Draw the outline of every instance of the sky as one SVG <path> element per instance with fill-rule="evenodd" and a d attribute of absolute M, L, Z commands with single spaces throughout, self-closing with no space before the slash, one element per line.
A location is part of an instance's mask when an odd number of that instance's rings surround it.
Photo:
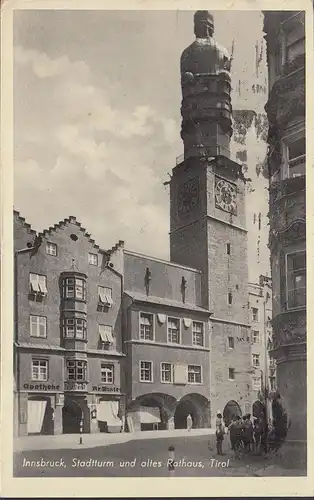
<path fill-rule="evenodd" d="M 109 248 L 122 238 L 128 249 L 162 258 L 169 258 L 169 187 L 163 185 L 175 164 L 176 157 L 182 154 L 183 147 L 180 135 L 180 115 L 181 95 L 179 65 L 181 52 L 194 40 L 193 25 L 193 11 L 125 11 L 25 10 L 14 13 L 14 206 L 36 231 L 40 231 L 71 215 L 77 218 L 102 248 Z M 256 41 L 261 46 L 263 17 L 259 11 L 215 11 L 215 39 L 230 51 L 234 42 L 234 57 L 232 65 L 233 108 L 263 110 L 267 95 L 258 96 L 252 93 L 251 86 L 256 80 L 255 69 Z M 264 51 L 258 81 L 266 84 L 266 68 Z M 256 186 L 259 196 L 264 197 L 263 184 Z"/>

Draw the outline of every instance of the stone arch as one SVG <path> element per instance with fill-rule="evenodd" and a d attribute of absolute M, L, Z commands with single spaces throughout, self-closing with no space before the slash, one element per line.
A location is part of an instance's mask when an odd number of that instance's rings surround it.
<path fill-rule="evenodd" d="M 258 418 L 264 415 L 265 411 L 265 407 L 263 403 L 261 401 L 257 400 L 253 403 L 252 409 L 253 417 Z"/>
<path fill-rule="evenodd" d="M 210 418 L 209 409 L 209 403 L 208 399 L 204 396 L 196 393 L 191 393 L 184 396 L 178 401 L 175 409 L 174 418 L 174 424 L 176 429 L 187 428 L 187 416 L 190 414 L 192 418 L 192 428 L 199 428 L 208 427 Z"/>
<path fill-rule="evenodd" d="M 141 424 L 141 430 L 148 430 L 152 427 L 153 428 L 158 428 L 158 430 L 163 430 L 168 428 L 169 422 L 173 416 L 176 400 L 174 397 L 164 393 L 147 393 L 139 396 L 130 402 L 128 406 L 128 415 L 140 409 L 140 407 L 158 407 L 160 411 L 160 418 L 161 422 L 157 426 L 153 426 Z"/>
<path fill-rule="evenodd" d="M 223 418 L 225 425 L 229 425 L 231 422 L 234 416 L 242 416 L 242 412 L 240 407 L 238 403 L 234 400 L 230 400 L 225 406 L 223 412 Z"/>
<path fill-rule="evenodd" d="M 63 429 L 63 433 L 68 434 L 80 434 L 80 426 L 81 420 L 83 423 L 83 432 L 89 432 L 89 411 L 86 400 L 78 397 L 70 396 L 66 396 L 62 412 Z"/>

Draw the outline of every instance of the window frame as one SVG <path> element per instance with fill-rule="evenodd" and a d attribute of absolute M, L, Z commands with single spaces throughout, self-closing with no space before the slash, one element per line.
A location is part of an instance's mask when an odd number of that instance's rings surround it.
<path fill-rule="evenodd" d="M 294 130 L 282 137 L 281 144 L 281 151 L 283 162 L 284 167 L 283 172 L 283 176 L 282 174 L 283 179 L 297 177 L 305 175 L 306 171 L 306 130 L 302 123 L 301 127 L 296 125 Z M 291 159 L 289 159 L 289 148 L 295 143 L 303 138 L 305 142 L 305 150 L 304 154 L 298 156 Z M 289 165 L 297 160 L 304 158 L 304 173 L 297 175 L 291 175 L 290 168 L 292 167 Z"/>
<path fill-rule="evenodd" d="M 235 380 L 235 368 L 231 367 L 229 367 L 228 370 L 228 380 L 233 381 Z M 230 376 L 230 374 L 233 374 L 233 377 Z"/>
<path fill-rule="evenodd" d="M 100 376 L 101 382 L 102 384 L 111 385 L 115 385 L 115 366 L 113 363 L 109 363 L 101 362 L 100 372 L 101 374 L 101 378 Z M 104 381 L 102 377 L 103 375 L 103 371 L 104 373 L 106 369 L 109 370 L 111 370 L 112 377 L 112 381 L 105 380 Z M 109 371 L 105 372 L 108 373 L 108 372 Z M 109 367 L 111 368 L 108 368 Z"/>
<path fill-rule="evenodd" d="M 31 379 L 32 381 L 41 382 L 47 382 L 49 379 L 49 360 L 35 357 L 32 357 L 31 360 Z M 38 374 L 40 374 L 40 363 L 45 363 L 46 370 L 46 374 L 45 378 L 34 378 L 34 370 L 33 372 L 34 365 L 37 361 L 39 363 L 38 368 Z"/>
<path fill-rule="evenodd" d="M 82 340 L 87 341 L 87 322 L 86 318 L 71 317 L 67 317 L 62 319 L 62 326 L 63 338 L 65 339 L 69 339 Z M 78 329 L 78 322 L 82 320 L 82 329 L 83 335 L 81 336 L 77 335 Z M 68 333 L 70 325 L 71 326 L 72 326 L 70 322 L 73 322 L 73 335 L 69 335 Z"/>
<path fill-rule="evenodd" d="M 154 381 L 154 374 L 153 372 L 154 364 L 152 360 L 139 360 L 139 382 L 144 383 L 153 383 Z M 151 376 L 151 380 L 142 380 L 141 374 L 142 368 L 142 363 L 150 363 Z M 144 368 L 143 369 L 144 371 Z"/>
<path fill-rule="evenodd" d="M 58 245 L 55 243 L 48 241 L 46 243 L 46 254 L 50 256 L 57 256 L 58 254 Z M 55 253 L 50 253 L 48 250 L 49 246 L 51 247 L 49 248 L 53 248 L 55 249 Z"/>
<path fill-rule="evenodd" d="M 293 310 L 304 309 L 306 306 L 306 302 L 307 280 L 307 276 L 306 274 L 307 270 L 306 249 L 302 249 L 300 250 L 296 250 L 292 252 L 289 252 L 285 254 L 285 271 L 286 299 L 286 306 L 287 310 Z M 289 292 L 296 290 L 298 290 L 297 288 L 289 289 L 288 286 L 288 257 L 292 255 L 296 255 L 298 253 L 304 253 L 305 255 L 305 268 L 300 268 L 300 271 L 304 269 L 305 273 L 305 287 L 301 287 L 298 289 L 304 289 L 305 291 L 305 304 L 303 305 L 290 307 L 289 304 Z"/>
<path fill-rule="evenodd" d="M 203 369 L 202 365 L 188 364 L 187 367 L 187 384 L 190 385 L 202 385 L 203 383 Z M 192 382 L 189 380 L 190 370 L 191 367 L 195 367 L 200 368 L 200 375 L 201 379 L 200 382 L 199 382 L 196 381 Z M 195 373 L 194 374 L 195 376 Z"/>
<path fill-rule="evenodd" d="M 195 347 L 204 347 L 205 343 L 205 326 L 204 322 L 195 320 L 192 320 L 192 345 Z M 201 344 L 195 343 L 195 334 L 199 334 L 201 332 L 195 332 L 194 327 L 195 324 L 198 324 L 202 326 L 202 333 L 201 331 L 202 338 L 202 342 Z"/>
<path fill-rule="evenodd" d="M 181 318 L 179 318 L 172 316 L 167 316 L 167 344 L 174 345 L 181 345 Z M 172 320 L 174 320 L 178 322 L 178 342 L 173 342 L 169 340 L 169 322 Z"/>
<path fill-rule="evenodd" d="M 252 379 L 252 389 L 255 391 L 261 391 L 262 386 L 261 379 L 262 378 L 258 377 L 253 376 Z M 256 385 L 253 383 L 256 381 L 258 381 L 258 386 L 256 389 Z"/>
<path fill-rule="evenodd" d="M 84 278 L 75 276 L 65 276 L 67 277 L 63 277 L 62 284 L 62 295 L 63 299 L 70 299 L 82 301 L 86 301 L 87 299 L 87 290 L 86 281 Z M 78 295 L 77 291 L 78 287 L 79 286 L 82 290 L 82 296 Z M 73 288 L 73 295 L 69 293 L 69 288 Z M 72 280 L 74 284 L 70 284 L 70 280 Z M 78 285 L 78 282 L 82 282 L 82 285 Z"/>
<path fill-rule="evenodd" d="M 140 311 L 139 312 L 139 340 L 140 340 L 144 342 L 154 342 L 155 340 L 155 314 L 150 312 Z M 151 328 L 152 338 L 148 339 L 142 338 L 141 335 L 141 329 L 142 325 L 141 320 L 141 315 L 150 316 L 151 316 L 152 320 Z"/>
<path fill-rule="evenodd" d="M 31 314 L 29 315 L 30 333 L 30 337 L 39 338 L 47 338 L 47 317 L 45 316 Z M 44 322 L 45 328 L 45 335 L 34 335 L 32 332 L 32 318 L 36 318 L 38 319 L 41 318 L 45 320 Z M 36 325 L 36 329 L 39 334 L 40 327 L 39 324 L 39 321 L 37 320 Z"/>
<path fill-rule="evenodd" d="M 104 309 L 112 306 L 113 304 L 113 291 L 111 287 L 109 287 L 101 285 L 97 285 L 97 293 L 98 307 L 102 307 Z M 103 302 L 101 298 L 102 295 L 101 290 L 105 291 L 104 292 L 103 295 L 107 300 L 107 302 Z M 110 292 L 107 295 L 106 290 Z"/>
<path fill-rule="evenodd" d="M 252 365 L 254 368 L 258 368 L 259 369 L 261 365 L 261 361 L 260 354 L 258 353 L 252 353 Z M 254 364 L 254 357 L 256 356 L 258 360 L 258 364 Z"/>
<path fill-rule="evenodd" d="M 160 382 L 166 384 L 173 384 L 174 377 L 173 376 L 173 363 L 169 362 L 163 362 L 160 362 Z M 164 369 L 163 371 L 163 365 L 169 365 L 170 367 L 170 379 L 169 381 L 165 380 L 163 380 L 163 374 L 166 373 Z"/>
<path fill-rule="evenodd" d="M 252 343 L 254 344 L 258 344 L 259 346 L 260 342 L 261 336 L 260 334 L 260 331 L 258 330 L 252 330 Z M 257 336 L 257 341 L 254 341 L 254 333 L 255 333 L 259 334 Z"/>
<path fill-rule="evenodd" d="M 107 348 L 110 346 L 114 346 L 115 342 L 114 337 L 115 339 L 114 333 L 114 329 L 113 325 L 103 324 L 104 323 L 99 323 L 98 326 L 98 331 L 99 341 L 101 345 L 104 348 L 101 350 L 106 350 L 106 346 Z M 112 340 L 113 341 L 106 341 L 106 342 L 102 340 L 101 333 L 100 334 L 101 327 L 104 327 L 104 329 L 109 328 L 110 328 L 110 333 Z"/>
<path fill-rule="evenodd" d="M 66 374 L 65 381 L 83 382 L 87 383 L 88 379 L 87 372 L 87 360 L 76 359 L 66 358 L 65 361 Z M 83 378 L 79 378 L 78 375 L 78 370 L 83 370 Z M 74 376 L 73 378 L 69 376 L 69 368 L 74 371 Z M 69 363 L 73 363 L 75 367 L 68 367 Z M 82 362 L 82 367 L 77 365 Z"/>
<path fill-rule="evenodd" d="M 98 267 L 98 254 L 96 253 L 88 252 L 88 264 L 93 266 Z M 92 257 L 95 258 L 96 262 L 97 263 L 92 262 Z"/>
<path fill-rule="evenodd" d="M 252 322 L 254 323 L 258 323 L 259 321 L 259 309 L 256 307 L 251 307 L 252 318 Z M 256 318 L 254 318 L 254 311 L 257 311 Z"/>
<path fill-rule="evenodd" d="M 235 340 L 233 336 L 228 336 L 228 349 L 233 350 L 235 347 Z M 231 347 L 230 343 L 230 339 L 232 339 L 232 344 L 233 344 Z"/>

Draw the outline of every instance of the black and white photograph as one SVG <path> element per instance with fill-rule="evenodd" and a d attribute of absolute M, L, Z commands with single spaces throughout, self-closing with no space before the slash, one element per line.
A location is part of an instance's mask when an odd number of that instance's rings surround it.
<path fill-rule="evenodd" d="M 187 8 L 153 9 L 89 8 L 28 8 L 31 3 L 13 11 L 13 131 L 13 245 L 13 333 L 5 332 L 12 340 L 12 388 L 13 478 L 246 478 L 307 477 L 307 317 L 306 158 L 308 149 L 305 94 L 308 11 L 302 10 L 237 10 L 237 1 L 227 10 Z"/>

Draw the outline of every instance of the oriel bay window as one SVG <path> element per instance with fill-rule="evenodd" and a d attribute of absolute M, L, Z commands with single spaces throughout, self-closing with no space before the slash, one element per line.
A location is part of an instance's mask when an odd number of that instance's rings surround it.
<path fill-rule="evenodd" d="M 82 300 L 86 300 L 86 283 L 84 279 L 76 277 L 68 277 L 63 279 L 63 298 L 73 298 Z"/>
<path fill-rule="evenodd" d="M 287 305 L 288 309 L 296 308 L 300 307 L 304 307 L 306 303 L 306 251 L 298 251 L 300 252 L 291 253 L 286 255 L 286 273 L 287 295 Z"/>
<path fill-rule="evenodd" d="M 152 314 L 142 313 L 140 313 L 140 339 L 143 340 L 153 341 L 154 339 L 153 323 L 154 317 Z"/>
<path fill-rule="evenodd" d="M 168 343 L 172 343 L 179 344 L 180 342 L 180 319 L 176 318 L 170 318 L 169 316 L 168 321 L 168 332 L 167 337 Z"/>
<path fill-rule="evenodd" d="M 87 336 L 86 325 L 86 320 L 82 318 L 64 318 L 63 321 L 63 334 L 64 338 L 72 338 L 86 340 Z"/>
<path fill-rule="evenodd" d="M 81 360 L 67 360 L 66 362 L 67 376 L 67 380 L 83 381 L 87 381 L 87 361 Z"/>

